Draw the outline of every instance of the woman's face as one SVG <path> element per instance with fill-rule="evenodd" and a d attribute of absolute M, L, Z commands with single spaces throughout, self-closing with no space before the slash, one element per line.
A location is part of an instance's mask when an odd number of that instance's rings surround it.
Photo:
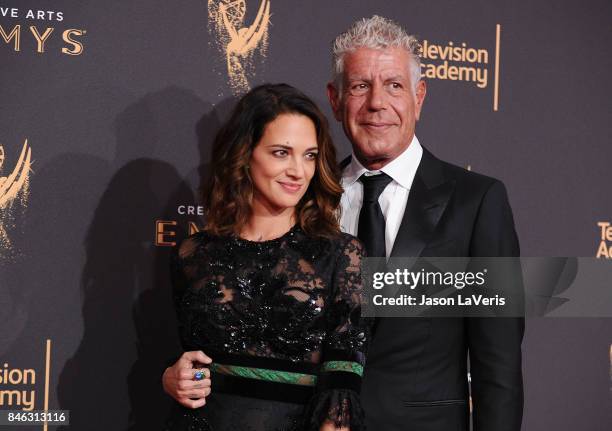
<path fill-rule="evenodd" d="M 306 116 L 298 114 L 281 114 L 266 126 L 262 137 L 253 150 L 250 162 L 250 173 L 254 188 L 254 204 L 262 206 L 272 212 L 277 213 L 296 206 L 305 193 L 315 172 L 318 148 L 315 124 Z"/>

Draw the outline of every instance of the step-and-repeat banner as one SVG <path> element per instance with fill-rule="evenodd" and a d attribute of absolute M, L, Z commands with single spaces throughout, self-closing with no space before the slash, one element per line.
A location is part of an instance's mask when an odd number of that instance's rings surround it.
<path fill-rule="evenodd" d="M 612 259 L 611 138 L 612 3 L 605 1 L 472 1 L 241 0 L 131 1 L 0 0 L 0 409 L 38 410 L 55 409 L 70 410 L 70 430 L 159 430 L 171 402 L 161 391 L 160 377 L 166 363 L 180 352 L 168 278 L 168 254 L 181 238 L 201 227 L 200 178 L 208 168 L 212 138 L 239 96 L 261 82 L 287 82 L 305 91 L 333 118 L 324 92 L 331 75 L 330 41 L 356 19 L 377 14 L 394 19 L 423 41 L 422 70 L 429 91 L 416 133 L 422 144 L 442 159 L 500 179 L 507 185 L 524 256 L 579 256 Z M 525 430 L 603 430 L 611 427 L 612 320 L 585 317 L 528 319 L 524 344 Z M 342 156 L 351 151 L 339 125 L 333 121 L 334 140 Z"/>

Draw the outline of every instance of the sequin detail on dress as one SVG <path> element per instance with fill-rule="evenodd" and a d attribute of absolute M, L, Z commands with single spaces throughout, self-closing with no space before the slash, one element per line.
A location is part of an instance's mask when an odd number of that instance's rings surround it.
<path fill-rule="evenodd" d="M 365 251 L 358 239 L 343 233 L 333 240 L 309 237 L 297 226 L 281 237 L 270 241 L 254 242 L 235 237 L 218 237 L 202 232 L 193 235 L 182 243 L 172 262 L 173 294 L 178 316 L 181 341 L 184 351 L 200 350 L 254 358 L 265 358 L 315 366 L 327 361 L 351 361 L 363 367 L 370 331 L 370 321 L 361 318 L 362 288 L 360 265 Z M 334 379 L 321 379 L 307 415 L 316 414 L 320 421 L 322 408 L 328 413 L 328 419 L 351 426 L 351 431 L 362 429 L 361 418 L 358 390 L 353 383 L 347 388 L 337 376 L 343 372 L 333 371 Z M 256 424 L 250 424 L 253 430 L 264 431 L 275 429 Z M 302 426 L 310 427 L 312 417 L 301 417 Z M 216 403 L 218 408 L 234 410 L 235 406 Z M 212 429 L 216 431 L 226 424 L 211 423 Z M 296 419 L 287 417 L 287 429 Z M 351 379 L 360 377 L 354 373 L 347 373 Z M 272 408 L 270 415 L 282 414 Z M 348 418 L 350 411 L 355 418 Z"/>

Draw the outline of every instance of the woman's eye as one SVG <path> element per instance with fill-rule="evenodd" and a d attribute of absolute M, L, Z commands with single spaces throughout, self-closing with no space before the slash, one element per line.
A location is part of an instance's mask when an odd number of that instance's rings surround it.
<path fill-rule="evenodd" d="M 306 158 L 309 160 L 316 160 L 318 153 L 314 152 L 311 152 L 306 154 Z"/>
<path fill-rule="evenodd" d="M 289 153 L 285 150 L 274 150 L 272 154 L 277 157 L 284 157 Z"/>

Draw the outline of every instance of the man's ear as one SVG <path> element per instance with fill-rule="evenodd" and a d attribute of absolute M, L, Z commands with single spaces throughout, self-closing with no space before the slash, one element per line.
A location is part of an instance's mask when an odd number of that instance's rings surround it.
<path fill-rule="evenodd" d="M 426 93 L 426 85 L 425 81 L 421 79 L 417 84 L 416 88 L 415 105 L 415 116 L 416 120 L 419 120 L 423 104 L 425 99 Z"/>
<path fill-rule="evenodd" d="M 327 84 L 327 94 L 334 116 L 337 121 L 342 121 L 342 106 L 340 98 L 341 97 L 340 93 L 336 87 L 334 83 L 331 82 Z"/>

